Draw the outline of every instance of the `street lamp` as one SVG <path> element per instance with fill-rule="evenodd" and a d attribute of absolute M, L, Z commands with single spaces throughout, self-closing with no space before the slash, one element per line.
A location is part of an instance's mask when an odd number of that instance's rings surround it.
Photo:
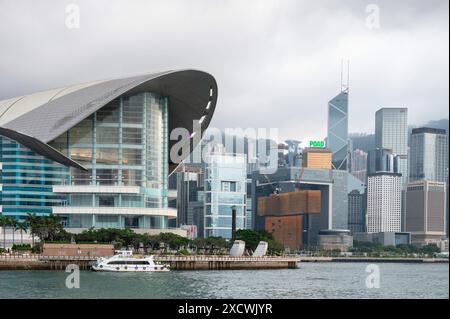
<path fill-rule="evenodd" d="M 235 238 L 236 226 L 236 206 L 234 205 L 231 207 L 232 211 L 232 240 L 236 239 Z"/>

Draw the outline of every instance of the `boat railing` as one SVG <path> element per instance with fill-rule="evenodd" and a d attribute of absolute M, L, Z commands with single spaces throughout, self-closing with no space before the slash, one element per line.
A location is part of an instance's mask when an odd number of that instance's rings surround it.
<path fill-rule="evenodd" d="M 2 253 L 4 254 L 0 254 L 0 259 L 6 260 L 4 259 L 10 260 L 10 259 L 29 260 L 38 260 L 40 254 L 33 254 L 25 253 L 27 254 L 15 253 Z"/>
<path fill-rule="evenodd" d="M 264 256 L 260 257 L 246 256 L 235 257 L 231 256 L 222 256 L 218 255 L 214 256 L 201 256 L 198 255 L 194 256 L 155 256 L 155 261 L 234 261 L 232 262 L 241 261 L 249 262 L 254 261 L 254 262 L 269 261 L 295 261 L 300 259 L 295 257 L 275 256 Z"/>
<path fill-rule="evenodd" d="M 103 256 L 82 256 L 78 255 L 74 256 L 63 255 L 49 256 L 48 255 L 42 256 L 43 255 L 39 256 L 39 260 L 45 261 L 48 260 L 48 261 L 55 260 L 59 260 L 78 261 L 91 261 L 96 260 L 102 257 Z"/>

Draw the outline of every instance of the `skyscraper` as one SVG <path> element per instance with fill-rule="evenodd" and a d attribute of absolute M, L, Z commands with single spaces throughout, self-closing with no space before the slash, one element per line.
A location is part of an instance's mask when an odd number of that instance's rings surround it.
<path fill-rule="evenodd" d="M 445 130 L 441 129 L 427 128 L 421 128 L 413 129 L 411 137 L 410 147 L 410 171 L 409 175 L 410 181 L 426 180 L 442 182 L 446 182 L 448 177 L 448 162 L 447 135 Z"/>
<path fill-rule="evenodd" d="M 401 201 L 402 203 L 401 188 L 401 175 L 397 173 L 392 173 L 380 172 L 368 176 L 367 201 L 367 233 L 390 232 L 397 232 L 401 231 L 402 218 Z"/>
<path fill-rule="evenodd" d="M 375 133 L 375 146 L 379 149 L 390 149 L 393 155 L 397 157 L 398 173 L 402 174 L 402 187 L 404 188 L 408 180 L 408 123 L 407 119 L 408 113 L 408 108 L 382 108 L 376 112 Z"/>
<path fill-rule="evenodd" d="M 446 184 L 442 182 L 422 180 L 420 181 L 410 182 L 407 189 L 406 204 L 407 202 L 406 226 L 406 231 L 411 232 L 411 240 L 413 244 L 424 245 L 430 243 L 437 243 L 441 238 L 445 237 L 446 227 L 445 209 L 446 207 Z"/>
<path fill-rule="evenodd" d="M 348 87 L 328 102 L 328 123 L 327 142 L 327 146 L 333 153 L 333 168 L 339 170 L 347 170 L 348 162 L 348 92 L 349 94 Z"/>
<path fill-rule="evenodd" d="M 203 184 L 203 174 L 202 169 L 188 164 L 182 164 L 182 168 L 177 174 L 177 218 L 178 226 L 187 225 L 195 225 L 194 220 L 194 214 L 196 210 L 201 209 L 203 210 L 204 204 L 203 197 L 204 199 Z"/>
<path fill-rule="evenodd" d="M 351 152 L 351 160 L 350 171 L 352 175 L 356 177 L 360 180 L 365 183 L 366 182 L 367 174 L 367 166 L 368 154 L 362 150 L 358 149 L 357 149 Z"/>
<path fill-rule="evenodd" d="M 373 174 L 379 172 L 383 172 L 398 173 L 398 167 L 397 158 L 390 149 L 377 149 L 369 151 L 368 155 L 367 170 L 368 168 L 367 174 Z"/>
<path fill-rule="evenodd" d="M 205 163 L 204 178 L 205 197 L 204 218 L 204 237 L 219 236 L 226 238 L 231 238 L 232 234 L 232 210 L 234 205 L 236 211 L 236 229 L 244 229 L 246 225 L 245 217 L 246 211 L 247 167 L 246 158 L 246 154 L 239 154 L 225 153 L 225 150 L 218 147 L 207 154 Z"/>
<path fill-rule="evenodd" d="M 401 173 L 401 186 L 402 190 L 401 197 L 402 209 L 401 216 L 402 223 L 401 230 L 404 230 L 405 213 L 405 194 L 408 181 L 408 116 L 408 108 L 381 108 L 376 112 L 375 133 L 375 145 L 377 149 L 390 149 L 395 160 L 395 164 L 394 173 Z"/>
<path fill-rule="evenodd" d="M 364 198 L 364 194 L 363 194 L 357 190 L 352 190 L 348 195 L 348 229 L 353 233 L 361 232 L 365 232 L 365 221 Z"/>

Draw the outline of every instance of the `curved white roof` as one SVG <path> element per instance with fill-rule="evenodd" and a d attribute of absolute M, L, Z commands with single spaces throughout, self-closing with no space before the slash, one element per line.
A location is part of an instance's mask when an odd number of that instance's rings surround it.
<path fill-rule="evenodd" d="M 38 92 L 16 98 L 0 101 L 0 126 L 40 106 L 68 94 L 105 81 L 96 81 L 87 83 L 75 85 Z"/>
<path fill-rule="evenodd" d="M 133 94 L 146 91 L 157 93 L 169 97 L 169 132 L 175 127 L 183 127 L 193 133 L 193 120 L 204 118 L 202 122 L 202 134 L 209 124 L 217 101 L 217 84 L 214 78 L 209 74 L 201 71 L 191 70 L 182 70 L 180 71 L 171 71 L 112 80 L 100 81 L 70 86 L 32 94 L 0 101 L 0 133 L 14 139 L 14 132 L 21 136 L 22 143 L 35 138 L 40 146 L 40 152 L 45 149 L 45 145 L 65 132 L 114 99 L 124 94 Z M 170 141 L 170 146 L 177 141 Z M 190 145 L 192 149 L 196 145 Z M 49 155 L 50 152 L 41 155 Z M 175 166 L 175 163 L 168 163 Z"/>

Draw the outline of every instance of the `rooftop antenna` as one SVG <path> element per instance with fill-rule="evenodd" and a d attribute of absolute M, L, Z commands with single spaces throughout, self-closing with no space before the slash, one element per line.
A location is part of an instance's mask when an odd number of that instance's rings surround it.
<path fill-rule="evenodd" d="M 347 60 L 347 91 L 348 91 L 350 86 L 349 77 L 350 60 Z"/>
<path fill-rule="evenodd" d="M 351 61 L 347 60 L 347 76 L 346 83 L 344 83 L 344 61 L 342 57 L 341 60 L 341 92 L 348 92 L 349 88 L 349 70 L 350 62 Z"/>

